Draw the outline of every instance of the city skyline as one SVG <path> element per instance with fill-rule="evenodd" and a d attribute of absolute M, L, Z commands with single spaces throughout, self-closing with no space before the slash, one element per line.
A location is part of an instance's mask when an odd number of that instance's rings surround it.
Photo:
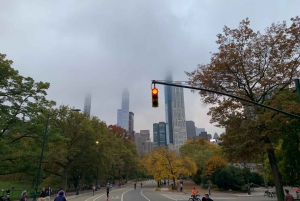
<path fill-rule="evenodd" d="M 273 23 L 285 21 L 290 25 L 290 18 L 299 15 L 300 0 L 292 0 L 240 1 L 234 0 L 231 4 L 220 1 L 191 1 L 187 3 L 182 1 L 121 1 L 117 3 L 113 1 L 66 1 L 58 3 L 51 1 L 29 1 L 3 1 L 0 8 L 0 15 L 2 19 L 0 26 L 4 27 L 0 34 L 0 52 L 7 55 L 7 59 L 13 60 L 12 67 L 24 76 L 29 76 L 37 81 L 50 82 L 50 87 L 46 98 L 57 102 L 57 107 L 63 104 L 71 107 L 83 109 L 83 101 L 87 92 L 92 93 L 92 106 L 91 115 L 98 117 L 109 125 L 117 123 L 117 109 L 120 109 L 120 98 L 125 86 L 130 92 L 130 109 L 134 114 L 135 130 L 149 129 L 152 134 L 152 123 L 165 121 L 164 94 L 164 86 L 156 84 L 159 91 L 159 108 L 151 108 L 151 80 L 164 80 L 167 72 L 171 72 L 175 81 L 188 81 L 184 71 L 191 72 L 200 64 L 209 64 L 212 54 L 219 51 L 216 34 L 221 33 L 225 25 L 233 29 L 237 28 L 242 20 L 249 18 L 251 29 L 262 32 Z M 209 133 L 221 133 L 226 129 L 216 127 L 209 123 L 211 118 L 207 114 L 210 105 L 203 105 L 197 93 L 193 94 L 186 88 L 184 92 L 186 120 L 191 120 L 195 122 L 195 126 L 203 128 Z"/>

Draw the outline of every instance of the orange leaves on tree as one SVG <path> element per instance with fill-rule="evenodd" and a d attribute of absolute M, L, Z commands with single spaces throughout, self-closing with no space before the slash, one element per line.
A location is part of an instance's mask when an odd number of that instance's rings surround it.
<path fill-rule="evenodd" d="M 213 170 L 220 169 L 221 169 L 227 166 L 228 163 L 227 162 L 221 155 L 216 155 L 208 159 L 205 163 L 205 169 L 204 174 L 205 176 L 209 176 L 215 171 Z"/>

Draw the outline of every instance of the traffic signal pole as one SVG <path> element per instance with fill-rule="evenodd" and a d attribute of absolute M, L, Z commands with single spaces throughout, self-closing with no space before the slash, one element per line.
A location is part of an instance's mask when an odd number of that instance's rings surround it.
<path fill-rule="evenodd" d="M 254 101 L 249 100 L 236 96 L 222 92 L 217 91 L 208 89 L 206 89 L 198 87 L 187 86 L 165 82 L 160 81 L 152 80 L 152 84 L 158 84 L 171 86 L 185 88 L 196 90 L 200 90 L 226 96 L 240 100 L 244 102 L 250 103 L 251 104 L 258 105 L 265 108 L 281 113 L 292 117 L 299 118 L 300 120 L 300 116 L 293 114 L 285 112 L 269 106 L 258 103 Z M 297 88 L 297 89 L 299 93 L 300 95 L 300 88 Z M 299 85 L 299 81 L 298 79 L 298 83 Z"/>

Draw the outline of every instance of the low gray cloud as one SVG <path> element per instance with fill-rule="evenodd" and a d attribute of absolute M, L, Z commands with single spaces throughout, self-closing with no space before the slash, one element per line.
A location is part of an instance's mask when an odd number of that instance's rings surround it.
<path fill-rule="evenodd" d="M 233 0 L 225 1 L 221 0 L 183 1 L 176 0 L 160 1 L 142 1 L 138 0 L 122 1 L 118 0 L 87 1 L 8 1 L 0 0 L 0 52 L 7 54 L 8 58 L 14 61 L 13 67 L 19 70 L 22 75 L 33 77 L 36 81 L 46 81 L 52 83 L 47 98 L 57 101 L 58 105 L 65 104 L 83 109 L 84 97 L 87 93 L 92 93 L 92 115 L 96 116 L 110 124 L 115 124 L 117 119 L 117 109 L 121 107 L 121 97 L 123 89 L 127 87 L 130 93 L 130 111 L 135 112 L 135 130 L 147 129 L 152 130 L 153 122 L 165 121 L 163 93 L 163 86 L 158 86 L 160 93 L 160 107 L 155 109 L 151 108 L 150 91 L 151 79 L 163 80 L 168 71 L 172 72 L 174 80 L 188 80 L 183 71 L 192 71 L 197 65 L 209 62 L 211 52 L 217 52 L 216 35 L 221 32 L 224 25 L 235 28 L 241 20 L 249 17 L 252 29 L 262 31 L 273 22 L 288 20 L 299 13 L 300 1 L 296 0 L 285 0 L 245 1 Z M 224 130 L 209 124 L 210 117 L 206 115 L 209 106 L 204 107 L 196 94 L 192 94 L 189 90 L 185 90 L 186 119 L 195 121 L 197 127 L 204 127 L 209 133 L 220 132 Z"/>

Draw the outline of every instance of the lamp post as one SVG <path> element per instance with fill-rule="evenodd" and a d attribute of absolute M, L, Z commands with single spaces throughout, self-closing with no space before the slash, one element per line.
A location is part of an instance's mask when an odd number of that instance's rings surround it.
<path fill-rule="evenodd" d="M 96 182 L 96 189 L 95 189 L 97 192 L 98 188 L 98 162 L 97 164 L 97 169 Z M 99 143 L 99 141 L 96 141 L 97 146 Z M 98 154 L 98 149 L 97 152 Z"/>
<path fill-rule="evenodd" d="M 77 178 L 77 182 L 76 195 L 79 195 L 79 185 L 80 175 L 80 171 L 81 167 L 80 169 L 80 164 L 79 162 L 78 173 Z M 80 152 L 80 160 L 81 162 L 82 152 L 82 147 L 81 145 Z"/>
<path fill-rule="evenodd" d="M 43 139 L 42 149 L 39 162 L 38 173 L 36 181 L 35 189 L 34 194 L 33 201 L 36 201 L 37 196 L 37 192 L 40 178 L 42 162 L 43 158 L 44 152 L 46 141 L 47 132 L 49 123 L 50 116 L 52 116 L 58 113 L 51 113 L 53 114 L 48 114 L 47 116 L 47 120 L 45 126 L 44 132 Z M 80 111 L 80 109 L 72 109 L 69 111 Z"/>

